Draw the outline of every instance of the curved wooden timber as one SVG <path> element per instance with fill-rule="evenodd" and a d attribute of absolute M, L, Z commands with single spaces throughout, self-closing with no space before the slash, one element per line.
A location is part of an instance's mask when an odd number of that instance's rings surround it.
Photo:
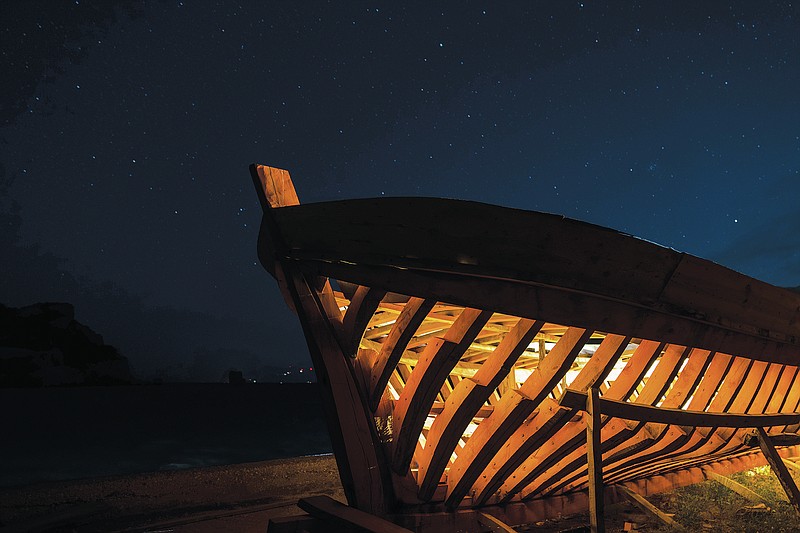
<path fill-rule="evenodd" d="M 298 314 L 325 397 L 329 429 L 349 505 L 374 514 L 481 507 L 511 521 L 541 519 L 570 507 L 565 502 L 586 504 L 587 487 L 602 502 L 602 485 L 620 484 L 643 494 L 703 480 L 714 471 L 725 473 L 764 463 L 771 442 L 796 444 L 800 419 L 800 294 L 766 284 L 711 262 L 605 228 L 549 214 L 504 208 L 475 202 L 427 198 L 379 198 L 300 204 L 289 174 L 283 170 L 254 164 L 250 169 L 264 212 L 258 246 L 260 262 L 276 279 L 287 303 Z M 800 456 L 797 446 L 778 450 Z"/>

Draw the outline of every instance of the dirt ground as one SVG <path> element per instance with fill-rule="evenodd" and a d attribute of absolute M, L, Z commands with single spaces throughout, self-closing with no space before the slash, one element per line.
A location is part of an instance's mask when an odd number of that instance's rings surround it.
<path fill-rule="evenodd" d="M 318 456 L 224 466 L 44 484 L 14 489 L 0 489 L 0 533 L 25 532 L 50 532 L 93 533 L 97 532 L 160 533 L 264 532 L 270 518 L 303 514 L 295 504 L 302 496 L 327 495 L 341 501 L 345 501 L 333 456 Z M 714 531 L 729 533 L 800 532 L 800 522 L 785 498 L 775 476 L 766 467 L 733 476 L 770 501 L 769 509 L 761 509 L 721 485 L 710 481 L 648 498 L 665 512 L 670 513 L 689 531 Z M 679 530 L 661 524 L 628 502 L 606 506 L 606 529 L 609 533 L 625 531 L 626 523 L 638 531 L 665 533 Z M 587 531 L 588 515 L 550 520 L 516 528 L 521 532 L 554 533 L 575 533 Z"/>

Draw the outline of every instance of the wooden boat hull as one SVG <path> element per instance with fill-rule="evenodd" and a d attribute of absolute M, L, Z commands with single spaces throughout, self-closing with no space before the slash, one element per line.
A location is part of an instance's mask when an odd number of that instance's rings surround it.
<path fill-rule="evenodd" d="M 327 401 L 329 426 L 349 504 L 381 516 L 398 509 L 457 509 L 489 506 L 513 520 L 528 521 L 586 503 L 586 489 L 609 483 L 626 486 L 644 494 L 704 479 L 709 469 L 724 473 L 765 462 L 748 435 L 765 426 L 771 435 L 796 434 L 800 420 L 800 296 L 740 274 L 716 264 L 611 230 L 554 215 L 510 209 L 473 202 L 427 198 L 377 198 L 300 205 L 287 171 L 256 165 L 250 168 L 265 212 L 258 246 L 261 263 L 276 278 L 289 305 L 297 312 Z M 586 400 L 596 393 L 594 415 Z M 597 439 L 594 451 L 586 429 Z"/>

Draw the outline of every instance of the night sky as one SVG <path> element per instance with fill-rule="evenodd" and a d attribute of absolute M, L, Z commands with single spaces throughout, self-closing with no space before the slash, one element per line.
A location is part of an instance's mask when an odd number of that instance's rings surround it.
<path fill-rule="evenodd" d="M 302 202 L 378 196 L 443 196 L 556 213 L 610 227 L 705 258 L 779 286 L 800 286 L 800 2 L 519 2 L 521 8 L 473 2 L 426 3 L 162 1 L 79 2 L 7 1 L 0 6 L 0 121 L 0 252 L 2 259 L 0 302 L 14 307 L 45 300 L 74 302 L 77 316 L 119 348 L 139 377 L 217 382 L 232 367 L 256 377 L 268 366 L 309 363 L 299 324 L 256 259 L 256 240 L 261 213 L 247 168 L 253 161 L 289 169 Z"/>

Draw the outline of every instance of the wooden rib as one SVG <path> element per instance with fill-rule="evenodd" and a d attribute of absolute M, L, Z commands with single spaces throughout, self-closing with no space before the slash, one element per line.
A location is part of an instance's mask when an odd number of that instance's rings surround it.
<path fill-rule="evenodd" d="M 403 354 L 406 346 L 418 328 L 435 304 L 435 301 L 412 297 L 405 305 L 394 323 L 388 336 L 381 346 L 376 363 L 372 368 L 370 383 L 371 390 L 369 396 L 371 409 L 375 410 L 382 396 L 391 375 Z"/>
<path fill-rule="evenodd" d="M 579 448 L 585 444 L 585 422 L 581 417 L 577 422 L 568 424 L 540 447 L 537 452 L 524 460 L 504 482 L 499 492 L 505 496 L 504 500 L 508 500 L 534 481 L 538 476 L 565 459 L 573 458 L 582 453 Z M 605 392 L 603 396 L 618 399 L 627 398 L 641 380 L 649 367 L 662 350 L 664 345 L 658 342 L 643 340 L 636 349 L 623 369 Z"/>
<path fill-rule="evenodd" d="M 308 343 L 309 350 L 316 369 L 317 380 L 322 384 L 323 400 L 329 432 L 343 487 L 349 504 L 360 509 L 379 514 L 386 512 L 388 505 L 388 495 L 385 489 L 389 479 L 387 467 L 379 460 L 374 444 L 376 438 L 374 422 L 368 417 L 347 359 L 342 352 L 336 333 L 337 318 L 341 317 L 330 290 L 330 285 L 326 283 L 322 291 L 315 289 L 299 274 L 291 273 L 289 289 Z"/>
<path fill-rule="evenodd" d="M 418 458 L 420 486 L 419 497 L 424 500 L 430 499 L 445 468 L 463 432 L 492 392 L 500 385 L 504 378 L 514 372 L 513 367 L 514 363 L 528 346 L 544 323 L 522 318 L 517 324 L 505 337 L 473 378 L 462 380 L 449 398 L 441 415 L 437 416 L 428 434 L 423 454 Z"/>
<path fill-rule="evenodd" d="M 747 413 L 751 415 L 763 414 L 768 399 L 778 384 L 778 378 L 784 365 L 755 362 L 748 375 L 747 381 L 752 381 L 756 375 L 761 377 L 754 390 L 749 393 L 750 398 L 748 402 L 744 393 L 749 387 L 747 383 L 742 386 L 735 402 L 731 406 L 730 411 L 737 412 L 744 406 Z M 722 427 L 717 430 L 717 436 L 726 443 L 710 453 L 730 453 L 742 447 L 749 433 L 746 429 L 733 429 Z"/>
<path fill-rule="evenodd" d="M 685 431 L 662 424 L 648 422 L 645 427 L 650 434 L 656 436 L 652 443 L 628 457 L 620 457 L 613 455 L 606 460 L 609 467 L 619 462 L 624 461 L 616 468 L 625 468 L 648 460 L 670 451 L 681 445 L 688 437 Z M 710 352 L 706 350 L 693 349 L 689 356 L 687 363 L 672 386 L 668 391 L 660 407 L 667 408 L 678 408 L 685 403 L 697 387 L 712 359 Z"/>
<path fill-rule="evenodd" d="M 688 431 L 689 439 L 681 447 L 668 454 L 663 454 L 652 463 L 628 470 L 626 473 L 615 472 L 611 478 L 629 479 L 633 476 L 638 476 L 645 472 L 652 471 L 653 465 L 660 464 L 666 464 L 681 458 L 689 458 L 707 455 L 704 450 L 708 450 L 709 442 L 713 442 L 714 432 L 702 429 L 688 428 L 683 431 Z M 730 368 L 733 375 L 731 379 L 724 380 L 716 395 L 709 404 L 707 410 L 711 412 L 718 412 L 719 405 L 728 405 L 738 389 L 742 377 L 741 370 L 748 362 L 742 358 L 736 358 Z"/>
<path fill-rule="evenodd" d="M 764 412 L 780 412 L 783 401 L 787 396 L 787 392 L 798 374 L 798 367 L 786 365 L 784 368 L 775 390 L 770 398 Z"/>
<path fill-rule="evenodd" d="M 555 384 L 569 368 L 591 333 L 581 328 L 569 328 L 556 345 L 527 379 L 520 389 L 502 397 L 491 416 L 483 420 L 459 454 L 450 469 L 448 477 L 448 495 L 446 501 L 447 507 L 454 508 L 459 504 L 487 464 L 507 439 L 533 411 L 549 393 Z"/>
<path fill-rule="evenodd" d="M 475 502 L 485 503 L 496 491 L 506 478 L 546 440 L 562 427 L 574 414 L 574 410 L 562 409 L 555 409 L 548 411 L 541 411 L 527 420 L 505 443 L 489 464 L 473 487 L 476 494 Z M 599 382 L 606 376 L 628 344 L 630 338 L 617 335 L 608 335 L 575 379 L 572 385 L 581 390 L 585 390 Z"/>
<path fill-rule="evenodd" d="M 355 357 L 360 341 L 369 322 L 379 305 L 381 300 L 386 293 L 386 291 L 363 286 L 359 286 L 356 291 L 343 317 L 343 343 L 346 355 Z"/>
<path fill-rule="evenodd" d="M 484 512 L 478 512 L 478 523 L 485 528 L 488 533 L 517 533 L 516 530 L 496 517 Z"/>
<path fill-rule="evenodd" d="M 681 346 L 669 345 L 657 361 L 657 366 L 645 383 L 635 401 L 638 404 L 650 405 L 656 403 L 670 386 L 684 359 L 691 350 Z M 634 453 L 637 449 L 647 446 L 660 436 L 649 433 L 645 424 L 625 425 L 614 424 L 605 427 L 604 449 L 606 454 L 604 461 L 606 471 L 608 465 L 617 460 L 621 449 L 627 454 Z M 546 482 L 539 484 L 540 489 L 546 487 L 553 481 L 562 480 L 555 488 L 567 483 L 569 471 L 574 471 L 583 466 L 582 458 L 579 454 L 576 459 L 564 466 L 554 474 L 551 468 L 549 479 L 544 476 Z"/>
<path fill-rule="evenodd" d="M 492 314 L 488 311 L 466 308 L 443 337 L 435 339 L 426 347 L 395 405 L 393 416 L 392 467 L 395 472 L 402 475 L 408 470 L 423 425 L 442 385 L 469 345 L 479 333 Z"/>
<path fill-rule="evenodd" d="M 730 365 L 726 364 L 731 357 L 718 353 L 714 360 L 720 362 L 716 365 L 712 365 L 714 372 L 709 369 L 696 394 L 692 398 L 686 410 L 695 411 L 722 412 L 732 401 L 752 361 L 745 358 L 737 357 L 730 361 Z M 616 470 L 609 476 L 609 482 L 618 482 L 639 477 L 644 473 L 653 470 L 654 465 L 667 463 L 673 461 L 675 457 L 692 457 L 703 454 L 703 449 L 713 436 L 713 432 L 706 431 L 689 427 L 686 431 L 691 435 L 682 446 L 668 454 L 663 454 L 653 462 L 647 464 L 641 463 L 637 466 L 624 471 Z"/>
<path fill-rule="evenodd" d="M 670 384 L 677 370 L 676 366 L 682 361 L 689 350 L 683 346 L 669 345 L 657 360 L 651 363 L 648 368 L 656 365 L 651 375 L 642 388 L 634 402 L 648 405 L 657 401 Z M 581 444 L 580 448 L 543 473 L 534 484 L 522 491 L 522 497 L 526 498 L 546 489 L 551 492 L 566 484 L 576 476 L 583 474 L 587 456 L 583 451 L 585 444 Z M 652 440 L 650 434 L 642 431 L 645 424 L 609 423 L 608 417 L 604 416 L 605 423 L 600 431 L 603 437 L 603 450 L 606 458 L 612 457 L 628 447 L 632 447 L 629 443 L 633 440 L 633 447 Z M 629 405 L 625 402 L 618 402 L 624 405 Z M 662 352 L 660 348 L 655 353 Z M 600 410 L 605 413 L 601 405 Z"/>

